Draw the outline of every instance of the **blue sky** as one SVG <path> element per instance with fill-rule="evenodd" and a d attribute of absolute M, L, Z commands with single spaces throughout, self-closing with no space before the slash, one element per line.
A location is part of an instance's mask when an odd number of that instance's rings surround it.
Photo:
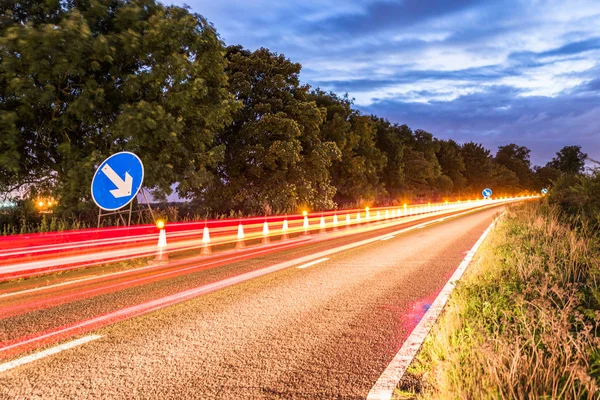
<path fill-rule="evenodd" d="M 482 143 L 495 152 L 497 146 L 514 142 L 532 149 L 532 161 L 537 164 L 545 163 L 564 145 L 578 144 L 593 158 L 600 161 L 600 0 L 546 0 L 484 1 L 472 0 L 336 1 L 328 0 L 280 1 L 254 0 L 189 0 L 173 2 L 179 5 L 186 4 L 209 20 L 227 44 L 240 44 L 249 49 L 266 47 L 302 64 L 302 82 L 341 94 L 347 92 L 360 110 L 429 131 L 439 138 L 452 138 L 460 142 L 473 140 Z"/>

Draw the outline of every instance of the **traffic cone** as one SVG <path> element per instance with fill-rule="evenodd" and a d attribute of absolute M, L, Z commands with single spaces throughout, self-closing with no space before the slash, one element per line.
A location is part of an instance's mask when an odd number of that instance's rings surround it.
<path fill-rule="evenodd" d="M 334 214 L 333 219 L 333 230 L 336 231 L 338 230 L 338 219 L 337 214 Z"/>
<path fill-rule="evenodd" d="M 303 224 L 303 235 L 306 236 L 310 235 L 309 229 L 309 225 L 308 218 L 305 214 Z"/>
<path fill-rule="evenodd" d="M 204 255 L 210 255 L 212 252 L 210 242 L 210 236 L 208 227 L 205 226 L 203 231 L 202 244 L 202 249 L 201 254 Z"/>
<path fill-rule="evenodd" d="M 166 252 L 167 242 L 166 237 L 166 233 L 165 229 L 160 229 L 159 232 L 159 237 L 157 247 L 157 253 L 154 261 L 158 263 L 163 263 L 168 262 L 168 253 Z"/>
<path fill-rule="evenodd" d="M 283 222 L 282 231 L 282 235 L 281 240 L 285 240 L 289 239 L 288 230 L 288 222 L 286 218 Z"/>
<path fill-rule="evenodd" d="M 347 213 L 346 216 L 346 227 L 347 229 L 350 228 L 351 224 L 351 219 L 350 214 Z"/>
<path fill-rule="evenodd" d="M 242 224 L 240 223 L 238 227 L 236 249 L 243 249 L 246 247 L 244 239 L 244 230 Z"/>
<path fill-rule="evenodd" d="M 379 221 L 381 220 L 381 216 L 380 211 L 377 211 L 376 214 L 376 220 Z"/>
<path fill-rule="evenodd" d="M 365 219 L 368 223 L 370 219 L 370 214 L 368 206 L 366 209 Z"/>
<path fill-rule="evenodd" d="M 268 223 L 265 221 L 263 224 L 262 239 L 261 244 L 270 244 L 269 231 Z"/>
<path fill-rule="evenodd" d="M 390 217 L 390 215 L 389 210 L 386 210 L 385 213 L 385 219 L 389 219 Z"/>
<path fill-rule="evenodd" d="M 320 220 L 320 228 L 319 233 L 321 234 L 325 234 L 326 232 L 326 226 L 324 217 L 322 216 Z"/>
<path fill-rule="evenodd" d="M 360 212 L 357 212 L 356 217 L 356 221 L 357 225 L 359 225 L 361 221 L 361 217 Z"/>

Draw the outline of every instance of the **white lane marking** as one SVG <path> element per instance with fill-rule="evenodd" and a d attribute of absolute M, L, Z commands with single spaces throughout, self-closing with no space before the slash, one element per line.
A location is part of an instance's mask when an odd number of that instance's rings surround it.
<path fill-rule="evenodd" d="M 0 294 L 0 298 L 9 297 L 53 288 L 82 282 L 102 278 L 125 274 L 133 272 L 143 271 L 149 269 L 154 269 L 159 268 L 155 265 L 148 265 L 148 266 L 137 268 L 124 270 L 106 274 L 92 276 L 59 283 L 15 292 Z M 451 219 L 470 213 L 475 210 L 485 210 L 496 205 L 487 206 L 471 209 L 465 211 L 455 215 L 437 219 L 425 224 L 426 225 L 432 223 L 443 221 L 447 219 Z M 388 226 L 400 225 L 411 221 L 405 220 L 400 220 L 394 221 Z M 409 231 L 416 228 L 414 226 L 394 232 L 397 234 Z M 374 240 L 381 240 L 379 236 Z M 370 244 L 372 241 L 368 241 Z M 501 203 L 496 204 L 500 205 Z"/>
<path fill-rule="evenodd" d="M 37 353 L 32 354 L 6 363 L 0 364 L 0 373 L 4 372 L 17 367 L 63 351 L 89 342 L 98 339 L 102 337 L 101 335 L 88 335 L 73 341 L 67 342 L 57 346 L 55 346 Z"/>
<path fill-rule="evenodd" d="M 303 269 L 317 264 L 326 261 L 330 259 L 328 258 L 321 258 L 321 259 L 310 262 L 296 267 L 296 268 L 301 269 Z"/>
<path fill-rule="evenodd" d="M 367 396 L 367 400 L 390 400 L 397 385 L 421 347 L 432 326 L 433 326 L 440 314 L 456 284 L 458 282 L 480 246 L 488 234 L 502 215 L 492 222 L 469 251 L 463 260 L 430 307 L 380 377 L 374 385 Z"/>
<path fill-rule="evenodd" d="M 38 287 L 24 290 L 16 292 L 11 292 L 3 294 L 0 294 L 0 298 L 7 297 L 24 294 L 41 290 L 58 287 L 68 285 L 75 283 L 78 283 L 98 278 L 100 276 L 93 276 L 91 277 L 83 278 L 51 285 Z M 123 272 L 128 272 L 132 270 L 127 270 L 125 271 L 119 272 L 116 274 L 120 274 Z M 113 274 L 108 274 L 105 276 L 109 276 Z M 100 275 L 103 277 L 106 275 Z"/>
<path fill-rule="evenodd" d="M 130 318 L 141 315 L 187 300 L 256 278 L 287 268 L 347 250 L 373 243 L 388 235 L 381 235 L 376 237 L 345 245 L 287 261 L 212 283 L 140 304 L 89 319 L 70 326 L 46 333 L 40 336 L 34 337 L 0 348 L 0 353 L 29 343 L 33 343 L 68 332 L 119 318 Z M 395 235 L 414 230 L 414 226 L 394 231 Z M 465 214 L 470 214 L 475 210 L 469 210 L 449 217 L 453 219 Z M 478 209 L 479 211 L 487 209 L 496 205 L 490 205 Z"/>
<path fill-rule="evenodd" d="M 48 289 L 52 289 L 54 288 L 97 279 L 108 278 L 119 275 L 141 272 L 148 270 L 161 268 L 161 265 L 148 265 L 146 266 L 109 273 L 99 275 L 95 275 L 87 277 L 45 286 L 38 287 L 19 291 L 0 294 L 0 299 L 6 297 L 15 296 Z M 227 259 L 232 261 L 240 257 L 231 257 Z M 210 261 L 207 265 L 213 264 L 218 261 Z M 256 254 L 261 253 L 257 251 Z M 181 271 L 188 269 L 187 268 Z M 197 267 L 195 266 L 191 268 Z"/>
<path fill-rule="evenodd" d="M 385 237 L 381 239 L 381 241 L 385 241 L 391 239 L 395 237 L 395 235 L 392 235 Z"/>

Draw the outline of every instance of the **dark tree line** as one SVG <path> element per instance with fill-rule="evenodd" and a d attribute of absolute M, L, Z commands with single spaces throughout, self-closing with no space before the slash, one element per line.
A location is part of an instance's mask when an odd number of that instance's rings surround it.
<path fill-rule="evenodd" d="M 248 213 L 297 211 L 301 207 L 324 209 L 358 203 L 387 203 L 475 196 L 486 186 L 501 194 L 540 190 L 564 174 L 581 174 L 586 156 L 578 146 L 565 146 L 547 166 L 531 166 L 528 148 L 514 144 L 499 147 L 495 155 L 478 143 L 436 139 L 431 133 L 358 112 L 350 99 L 304 85 L 299 80 L 301 65 L 265 48 L 251 52 L 239 46 L 226 47 L 212 26 L 203 17 L 184 8 L 164 5 L 153 0 L 68 0 L 22 1 L 6 0 L 0 12 L 0 192 L 11 193 L 18 189 L 51 194 L 60 200 L 60 209 L 67 214 L 91 207 L 88 187 L 96 166 L 107 156 L 121 150 L 133 151 L 143 159 L 146 172 L 145 185 L 161 197 L 171 193 L 173 186 L 180 197 L 191 199 L 198 208 L 219 213 L 237 209 Z"/>

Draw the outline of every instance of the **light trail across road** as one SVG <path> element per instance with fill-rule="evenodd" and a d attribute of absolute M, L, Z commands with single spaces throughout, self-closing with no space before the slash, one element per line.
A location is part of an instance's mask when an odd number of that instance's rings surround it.
<path fill-rule="evenodd" d="M 0 297 L 0 310 L 24 306 L 0 318 L 1 346 L 7 354 L 5 363 L 35 353 L 37 346 L 19 348 L 24 341 L 81 324 L 90 324 L 89 329 L 77 330 L 55 339 L 65 340 L 74 334 L 99 335 L 97 339 L 7 370 L 0 375 L 0 397 L 30 397 L 79 398 L 92 397 L 131 398 L 132 394 L 145 398 L 364 398 L 402 345 L 404 340 L 477 239 L 504 206 L 496 205 L 489 208 L 469 211 L 461 215 L 436 217 L 445 221 L 417 221 L 336 237 L 334 232 L 313 236 L 301 245 L 255 255 L 241 260 L 228 260 L 223 255 L 223 263 L 210 268 L 189 269 L 180 274 L 174 272 L 194 264 L 106 277 Z M 146 278 L 142 284 L 101 291 L 112 285 Z M 174 274 L 155 279 L 151 277 L 157 272 Z M 119 319 L 127 311 L 145 311 Z M 41 305 L 32 309 L 22 305 L 37 302 Z M 94 324 L 94 319 L 105 319 L 108 323 Z M 77 297 L 75 293 L 87 291 L 89 295 Z M 42 348 L 57 341 L 41 342 Z M 51 302 L 62 296 L 65 302 Z M 143 317 L 131 317 L 154 310 Z"/>
<path fill-rule="evenodd" d="M 0 238 L 0 282 L 9 280 L 90 267 L 102 264 L 120 262 L 145 257 L 153 257 L 157 252 L 158 230 L 153 226 L 144 225 L 131 227 L 94 229 L 76 231 L 21 235 L 13 235 Z M 168 246 L 164 250 L 165 254 L 174 254 L 199 250 L 207 245 L 203 237 L 205 230 L 210 233 L 210 247 L 225 247 L 239 243 L 238 231 L 241 226 L 245 236 L 244 241 L 265 240 L 282 237 L 282 235 L 295 236 L 306 233 L 345 228 L 364 229 L 366 224 L 391 222 L 470 209 L 497 202 L 512 201 L 517 199 L 487 201 L 469 201 L 371 209 L 335 211 L 309 214 L 305 219 L 302 215 L 204 221 L 168 224 L 167 229 Z"/>
<path fill-rule="evenodd" d="M 331 232 L 327 235 L 316 235 L 310 240 L 304 236 L 297 240 L 255 248 L 248 248 L 241 252 L 219 255 L 208 259 L 200 256 L 164 265 L 158 265 L 92 277 L 82 280 L 71 281 L 68 287 L 63 283 L 5 293 L 0 297 L 0 321 L 8 320 L 7 328 L 0 332 L 0 359 L 31 349 L 55 342 L 59 340 L 156 309 L 158 303 L 162 307 L 190 298 L 180 293 L 190 291 L 196 295 L 204 293 L 204 289 L 197 290 L 198 286 L 207 285 L 214 289 L 214 282 L 223 277 L 236 282 L 240 274 L 256 274 L 255 269 L 264 267 L 260 258 L 251 264 L 248 260 L 278 251 L 285 251 L 282 255 L 288 261 L 283 267 L 311 261 L 320 254 L 327 255 L 379 239 L 388 232 L 396 232 L 399 227 L 403 230 L 421 226 L 440 217 L 435 216 L 423 217 L 417 216 L 406 220 L 373 226 L 369 229 L 361 228 L 356 231 Z M 454 216 L 470 212 L 470 210 L 454 211 Z M 155 302 L 161 296 L 166 296 L 163 301 Z M 117 303 L 114 299 L 115 295 L 120 299 Z"/>

